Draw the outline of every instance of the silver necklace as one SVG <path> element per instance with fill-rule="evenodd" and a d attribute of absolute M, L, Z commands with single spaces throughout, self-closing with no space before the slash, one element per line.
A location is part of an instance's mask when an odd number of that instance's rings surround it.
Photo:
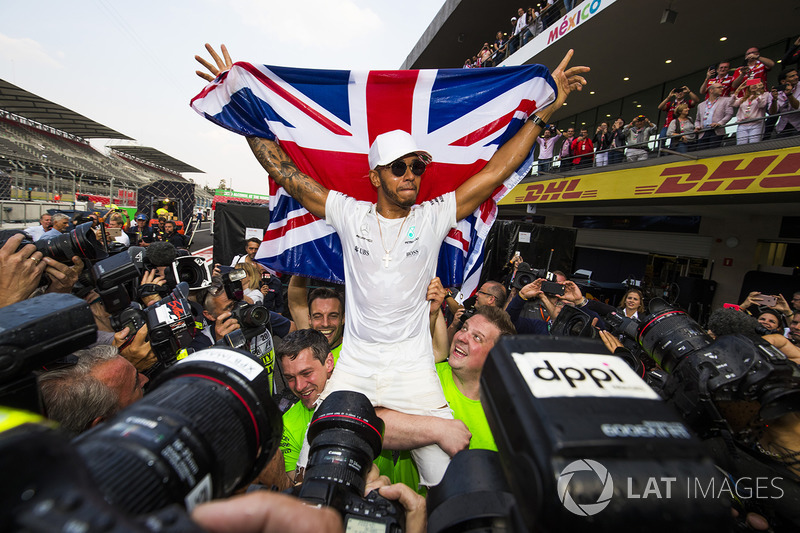
<path fill-rule="evenodd" d="M 385 252 L 385 254 L 382 259 L 385 268 L 389 268 L 389 264 L 391 260 L 390 254 L 397 244 L 406 220 L 411 211 L 410 209 L 402 221 L 396 238 L 393 245 L 390 249 L 386 249 L 383 238 L 382 233 L 381 225 L 376 207 L 375 211 L 376 213 L 376 220 L 378 224 L 380 238 L 381 240 L 381 245 Z"/>

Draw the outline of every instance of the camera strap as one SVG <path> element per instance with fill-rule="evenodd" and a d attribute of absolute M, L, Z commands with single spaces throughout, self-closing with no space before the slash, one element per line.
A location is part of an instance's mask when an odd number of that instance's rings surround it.
<path fill-rule="evenodd" d="M 139 287 L 139 294 L 140 298 L 152 296 L 157 295 L 163 297 L 167 295 L 171 291 L 165 286 L 151 283 L 149 284 L 144 284 Z"/>

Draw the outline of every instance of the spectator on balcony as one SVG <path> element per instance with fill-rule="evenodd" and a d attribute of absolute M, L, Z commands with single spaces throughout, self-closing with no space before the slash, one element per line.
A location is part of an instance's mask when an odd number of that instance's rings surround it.
<path fill-rule="evenodd" d="M 794 42 L 792 46 L 787 50 L 782 59 L 781 62 L 784 68 L 787 68 L 791 65 L 795 64 L 800 66 L 800 36 Z"/>
<path fill-rule="evenodd" d="M 772 99 L 769 109 L 770 115 L 781 114 L 778 121 L 776 128 L 778 132 L 778 137 L 785 137 L 800 134 L 800 84 L 798 84 L 798 71 L 794 68 L 790 68 L 781 72 L 779 76 L 779 86 L 773 87 L 771 95 Z"/>
<path fill-rule="evenodd" d="M 539 147 L 538 160 L 538 172 L 546 172 L 550 171 L 553 154 L 554 149 L 558 141 L 562 136 L 561 132 L 556 127 L 548 127 L 543 132 L 536 140 Z"/>
<path fill-rule="evenodd" d="M 588 130 L 585 128 L 581 128 L 579 136 L 572 141 L 572 150 L 573 156 L 577 156 L 573 160 L 573 168 L 578 169 L 592 167 L 594 147 L 592 141 L 588 137 Z"/>
<path fill-rule="evenodd" d="M 543 27 L 539 11 L 535 11 L 533 7 L 528 7 L 526 14 L 526 19 L 528 23 L 524 40 L 526 42 L 531 40 L 543 31 Z"/>
<path fill-rule="evenodd" d="M 478 55 L 478 61 L 480 67 L 489 67 L 493 66 L 492 57 L 492 51 L 487 41 L 483 46 L 480 51 Z"/>
<path fill-rule="evenodd" d="M 516 20 L 512 19 L 515 23 L 514 33 L 513 34 L 510 43 L 510 53 L 513 54 L 523 45 L 522 41 L 525 30 L 527 26 L 526 15 L 522 7 L 518 8 Z"/>
<path fill-rule="evenodd" d="M 499 64 L 505 59 L 505 55 L 507 50 L 507 41 L 503 32 L 499 30 L 496 35 L 496 38 L 493 44 L 494 51 L 493 56 L 493 61 L 495 65 Z"/>
<path fill-rule="evenodd" d="M 733 116 L 732 98 L 728 96 L 723 96 L 725 88 L 721 82 L 715 81 L 708 86 L 708 99 L 699 104 L 695 123 L 695 130 L 707 130 L 698 133 L 697 150 L 719 147 L 725 134 L 725 126 Z"/>
<path fill-rule="evenodd" d="M 624 127 L 625 125 L 623 118 L 619 117 L 613 123 L 610 135 L 611 139 L 611 148 L 618 148 L 609 152 L 608 160 L 612 164 L 622 163 L 624 156 L 624 147 L 626 143 Z"/>
<path fill-rule="evenodd" d="M 643 115 L 639 115 L 629 124 L 624 127 L 625 141 L 628 146 L 627 151 L 627 161 L 631 162 L 644 160 L 648 159 L 648 152 L 646 143 L 648 142 L 650 135 L 656 131 L 657 126 L 651 122 L 648 118 Z"/>
<path fill-rule="evenodd" d="M 473 66 L 471 60 L 468 58 L 467 58 L 462 68 L 473 68 Z"/>
<path fill-rule="evenodd" d="M 560 16 L 560 9 L 554 5 L 556 0 L 547 0 L 547 2 L 542 8 L 540 15 L 542 17 L 543 29 L 545 29 L 550 26 L 555 22 L 559 20 Z"/>
<path fill-rule="evenodd" d="M 597 127 L 595 135 L 592 142 L 596 151 L 600 152 L 595 155 L 596 161 L 596 166 L 606 166 L 608 163 L 609 152 L 603 151 L 611 148 L 612 136 L 608 128 L 608 123 L 604 121 Z"/>
<path fill-rule="evenodd" d="M 563 135 L 562 138 L 562 142 L 559 148 L 559 159 L 561 160 L 560 169 L 565 170 L 572 167 L 572 162 L 571 158 L 572 154 L 572 142 L 574 139 L 574 127 L 569 127 Z"/>
<path fill-rule="evenodd" d="M 730 96 L 731 92 L 731 86 L 735 77 L 730 72 L 730 62 L 724 61 L 718 64 L 716 69 L 712 67 L 708 69 L 705 79 L 700 88 L 700 94 L 706 95 L 706 99 L 710 98 L 709 87 L 715 83 L 718 83 L 722 85 L 723 89 L 721 96 Z"/>
<path fill-rule="evenodd" d="M 747 90 L 746 81 L 756 79 L 760 80 L 763 86 L 767 87 L 767 73 L 774 67 L 775 63 L 771 59 L 761 56 L 758 47 L 751 47 L 746 51 L 745 58 L 745 65 L 737 69 L 734 74 L 734 80 L 730 88 L 735 92 L 737 98 L 742 98 Z"/>
<path fill-rule="evenodd" d="M 667 130 L 674 117 L 674 111 L 677 106 L 683 104 L 687 104 L 690 110 L 699 102 L 699 98 L 686 86 L 673 88 L 665 99 L 659 104 L 658 109 L 667 113 L 666 120 L 660 133 L 659 138 L 665 138 Z"/>
<path fill-rule="evenodd" d="M 745 94 L 740 98 L 734 99 L 733 106 L 738 108 L 737 117 L 737 145 L 760 142 L 764 131 L 764 123 L 763 119 L 765 115 L 769 94 L 764 92 L 764 86 L 759 79 L 754 78 L 747 81 L 745 87 Z"/>
<path fill-rule="evenodd" d="M 667 135 L 671 140 L 670 148 L 680 153 L 686 153 L 692 149 L 696 136 L 694 122 L 689 116 L 689 107 L 685 104 L 681 104 L 675 108 L 674 113 L 675 118 L 670 122 L 668 129 Z"/>

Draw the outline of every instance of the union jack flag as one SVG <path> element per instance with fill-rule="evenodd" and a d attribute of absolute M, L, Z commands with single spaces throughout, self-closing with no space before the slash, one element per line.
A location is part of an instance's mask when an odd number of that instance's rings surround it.
<path fill-rule="evenodd" d="M 455 189 L 480 170 L 502 144 L 513 136 L 532 112 L 553 102 L 557 88 L 545 66 L 533 65 L 503 68 L 382 71 L 314 70 L 238 63 L 222 74 L 191 101 L 193 109 L 215 123 L 239 134 L 277 140 L 300 170 L 328 188 L 365 201 L 376 202 L 377 194 L 368 179 L 368 150 L 377 135 L 400 128 L 410 133 L 421 147 L 434 157 L 421 181 L 418 203 Z M 273 270 L 344 283 L 341 243 L 333 228 L 309 213 L 270 178 L 269 183 L 271 219 L 256 259 Z M 533 153 L 473 214 L 463 220 L 447 235 L 440 252 L 437 273 L 445 286 L 462 286 L 462 294 L 470 294 L 476 289 L 483 263 L 483 243 L 497 215 L 496 203 L 526 175 L 533 163 Z"/>

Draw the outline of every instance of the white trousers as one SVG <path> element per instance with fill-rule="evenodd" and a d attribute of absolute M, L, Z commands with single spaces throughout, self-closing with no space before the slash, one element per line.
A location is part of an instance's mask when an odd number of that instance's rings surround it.
<path fill-rule="evenodd" d="M 453 420 L 453 413 L 446 403 L 440 382 L 434 368 L 412 372 L 389 372 L 363 377 L 349 373 L 337 366 L 316 403 L 321 404 L 324 399 L 333 392 L 342 390 L 355 391 L 365 394 L 373 406 L 379 406 L 414 415 L 433 416 Z M 435 443 L 421 448 L 410 451 L 419 472 L 421 484 L 428 487 L 436 485 L 440 482 L 450 461 L 450 456 Z M 298 468 L 305 468 L 308 462 L 309 444 L 306 436 L 297 463 Z"/>

